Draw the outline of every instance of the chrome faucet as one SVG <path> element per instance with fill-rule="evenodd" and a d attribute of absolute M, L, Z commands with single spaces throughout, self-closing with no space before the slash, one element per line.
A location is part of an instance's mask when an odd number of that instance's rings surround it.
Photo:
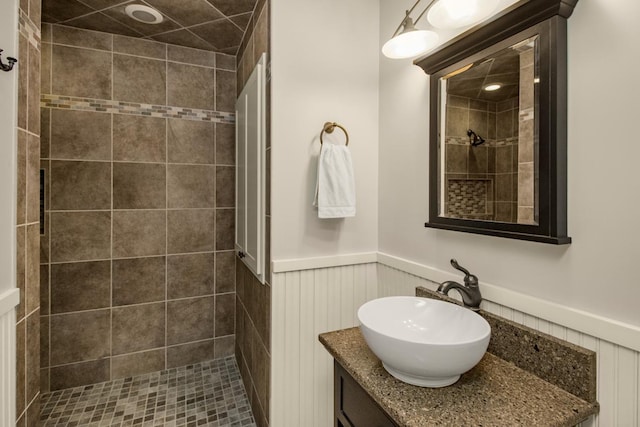
<path fill-rule="evenodd" d="M 478 283 L 478 278 L 467 270 L 459 265 L 455 259 L 451 259 L 451 265 L 456 269 L 464 273 L 465 274 L 464 285 L 462 285 L 454 281 L 446 281 L 439 285 L 437 292 L 447 295 L 451 289 L 455 289 L 460 292 L 465 306 L 475 311 L 479 310 L 482 299 Z"/>

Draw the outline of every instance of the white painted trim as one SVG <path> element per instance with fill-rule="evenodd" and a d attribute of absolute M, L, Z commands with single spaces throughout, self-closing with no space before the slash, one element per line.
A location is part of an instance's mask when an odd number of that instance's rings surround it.
<path fill-rule="evenodd" d="M 369 252 L 365 253 L 360 253 L 341 255 L 321 257 L 297 259 L 272 260 L 272 273 L 278 273 L 323 268 L 335 267 L 371 263 L 376 263 L 378 259 L 378 252 Z"/>
<path fill-rule="evenodd" d="M 572 329 L 592 336 L 636 351 L 640 351 L 640 327 L 610 319 L 580 310 L 512 291 L 489 283 L 480 282 L 481 291 L 484 299 Z M 397 257 L 379 252 L 377 262 L 434 282 L 459 279 L 458 275 Z"/>
<path fill-rule="evenodd" d="M 7 290 L 0 294 L 0 316 L 2 316 L 6 313 L 13 309 L 18 305 L 20 301 L 20 296 L 19 298 L 20 293 L 18 288 L 13 288 Z"/>

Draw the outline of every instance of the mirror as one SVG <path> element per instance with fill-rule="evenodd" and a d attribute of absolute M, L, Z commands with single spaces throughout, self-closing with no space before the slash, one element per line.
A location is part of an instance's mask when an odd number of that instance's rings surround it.
<path fill-rule="evenodd" d="M 536 108 L 539 104 L 536 86 L 539 81 L 539 45 L 537 34 L 467 65 L 439 79 L 440 95 L 439 114 L 442 118 L 442 126 L 439 131 L 440 183 L 438 202 L 440 216 L 454 218 L 527 224 L 538 224 L 537 193 L 537 134 Z"/>
<path fill-rule="evenodd" d="M 417 62 L 430 76 L 429 163 L 429 218 L 427 227 L 558 244 L 570 244 L 571 238 L 567 236 L 566 205 L 566 22 L 578 0 L 521 0 L 486 23 L 468 31 Z"/>

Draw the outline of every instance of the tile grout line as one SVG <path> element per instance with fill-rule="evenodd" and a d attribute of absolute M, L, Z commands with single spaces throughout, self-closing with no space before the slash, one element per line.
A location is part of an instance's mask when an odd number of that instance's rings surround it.
<path fill-rule="evenodd" d="M 168 142 L 169 122 L 168 118 L 165 118 L 165 258 L 165 271 L 164 292 L 165 290 L 164 301 L 165 322 L 164 329 L 164 351 L 165 355 L 164 360 L 164 366 L 166 370 L 169 366 L 168 331 L 168 256 L 169 250 L 168 245 L 169 223 L 169 208 L 168 174 L 169 152 Z M 169 87 L 168 83 L 169 65 L 168 59 L 169 55 L 168 49 L 168 45 L 165 44 L 165 57 L 167 60 L 165 63 L 165 103 L 169 103 Z"/>
<path fill-rule="evenodd" d="M 110 175 L 110 193 L 111 197 L 110 204 L 110 257 L 109 262 L 110 272 L 109 279 L 110 290 L 109 313 L 109 371 L 109 379 L 113 379 L 113 290 L 113 278 L 114 232 L 114 164 L 114 115 L 110 114 Z M 114 99 L 114 84 L 115 80 L 114 71 L 114 56 L 113 52 L 114 42 L 114 38 L 112 34 L 109 37 L 110 42 L 111 64 L 111 99 Z"/>

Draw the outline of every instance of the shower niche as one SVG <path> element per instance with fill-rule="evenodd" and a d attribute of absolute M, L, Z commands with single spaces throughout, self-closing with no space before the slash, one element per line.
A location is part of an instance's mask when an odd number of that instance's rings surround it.
<path fill-rule="evenodd" d="M 557 244 L 566 244 L 572 242 L 567 233 L 566 116 L 567 102 L 566 41 L 567 21 L 577 1 L 543 0 L 536 1 L 522 0 L 490 20 L 473 28 L 416 62 L 430 77 L 429 172 L 429 218 L 426 227 Z"/>

